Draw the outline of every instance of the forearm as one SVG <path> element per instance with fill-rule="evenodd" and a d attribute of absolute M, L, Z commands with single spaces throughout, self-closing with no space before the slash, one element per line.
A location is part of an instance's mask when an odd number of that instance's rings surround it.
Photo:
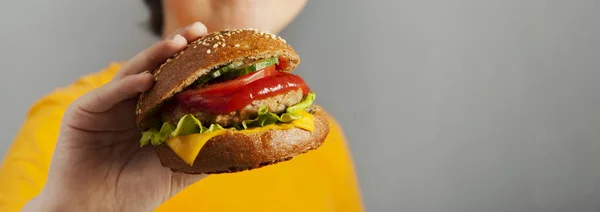
<path fill-rule="evenodd" d="M 36 197 L 27 202 L 21 210 L 23 212 L 28 212 L 47 211 L 59 211 L 57 210 L 56 210 L 51 207 L 44 207 L 42 202 L 37 198 L 39 197 Z"/>
<path fill-rule="evenodd" d="M 104 212 L 119 211 L 112 208 L 115 205 L 108 204 L 104 204 L 104 201 L 99 201 L 90 203 L 89 201 L 81 201 L 74 198 L 66 197 L 68 198 L 59 198 L 59 196 L 49 196 L 44 194 L 40 194 L 25 204 L 21 211 L 24 212 L 59 212 L 82 211 L 87 211 L 91 212 L 100 211 Z"/>

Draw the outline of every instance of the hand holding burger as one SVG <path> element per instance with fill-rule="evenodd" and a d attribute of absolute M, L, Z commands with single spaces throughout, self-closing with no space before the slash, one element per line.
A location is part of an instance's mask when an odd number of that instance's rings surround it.
<path fill-rule="evenodd" d="M 322 109 L 314 104 L 315 95 L 300 77 L 290 73 L 299 63 L 298 55 L 283 40 L 271 34 L 252 30 L 230 30 L 206 35 L 206 26 L 197 23 L 176 31 L 176 35 L 159 42 L 130 59 L 109 83 L 77 99 L 65 113 L 45 187 L 39 195 L 25 206 L 24 211 L 149 211 L 209 173 L 229 173 L 253 169 L 283 161 L 319 147 L 328 133 L 328 124 Z"/>
<path fill-rule="evenodd" d="M 150 211 L 189 185 L 201 179 L 204 175 L 189 175 L 173 172 L 161 166 L 154 150 L 150 148 L 139 148 L 140 131 L 135 124 L 135 109 L 138 96 L 143 92 L 153 87 L 154 82 L 152 74 L 145 71 L 154 69 L 174 54 L 185 48 L 189 43 L 207 33 L 204 24 L 196 23 L 178 30 L 172 35 L 136 55 L 128 61 L 110 82 L 86 94 L 73 102 L 64 113 L 58 140 L 53 155 L 45 186 L 38 196 L 30 201 L 22 211 Z"/>

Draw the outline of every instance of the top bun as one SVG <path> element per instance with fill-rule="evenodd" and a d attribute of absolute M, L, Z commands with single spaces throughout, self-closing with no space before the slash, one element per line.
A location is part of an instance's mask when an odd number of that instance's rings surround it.
<path fill-rule="evenodd" d="M 199 78 L 208 73 L 213 69 L 230 63 L 235 61 L 246 60 L 254 60 L 272 57 L 283 56 L 289 59 L 289 68 L 283 71 L 290 72 L 294 70 L 300 62 L 299 56 L 285 40 L 280 37 L 270 33 L 253 29 L 238 29 L 236 30 L 227 30 L 210 33 L 192 42 L 183 50 L 175 54 L 152 72 L 155 79 L 155 84 L 151 89 L 141 95 L 136 108 L 137 122 L 138 126 L 143 130 L 150 128 L 157 121 L 154 117 L 153 114 L 160 106 L 164 101 L 169 99 L 192 84 Z"/>

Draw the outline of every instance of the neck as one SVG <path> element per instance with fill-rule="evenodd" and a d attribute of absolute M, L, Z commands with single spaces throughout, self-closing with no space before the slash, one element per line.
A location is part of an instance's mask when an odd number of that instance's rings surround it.
<path fill-rule="evenodd" d="M 218 31 L 226 29 L 249 28 L 254 28 L 269 31 L 276 34 L 280 32 L 275 28 L 280 28 L 279 26 L 275 27 L 268 27 L 265 21 L 261 20 L 265 15 L 261 16 L 259 11 L 266 6 L 258 3 L 250 3 L 246 1 L 202 1 L 202 4 L 191 7 L 173 1 L 163 0 L 163 9 L 164 13 L 163 18 L 164 22 L 163 29 L 163 38 L 171 34 L 178 29 L 194 22 L 199 21 L 206 25 L 208 32 Z"/>
<path fill-rule="evenodd" d="M 163 6 L 163 12 L 164 10 L 163 17 L 163 23 L 162 36 L 161 36 L 163 39 L 175 32 L 178 28 L 185 26 L 185 24 L 181 23 L 170 10 L 166 10 L 165 6 Z"/>

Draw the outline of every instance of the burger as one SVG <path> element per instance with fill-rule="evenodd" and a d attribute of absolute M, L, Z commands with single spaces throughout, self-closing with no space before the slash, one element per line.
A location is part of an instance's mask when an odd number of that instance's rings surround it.
<path fill-rule="evenodd" d="M 136 110 L 136 122 L 142 133 L 140 143 L 142 147 L 151 146 L 155 149 L 162 166 L 169 168 L 173 171 L 191 174 L 207 174 L 230 173 L 259 168 L 287 160 L 320 147 L 329 132 L 329 125 L 324 110 L 314 103 L 316 95 L 300 76 L 291 73 L 300 63 L 299 55 L 282 38 L 270 33 L 253 29 L 237 29 L 210 33 L 192 42 L 183 50 L 175 54 L 152 72 L 156 81 L 153 87 L 140 95 Z"/>

